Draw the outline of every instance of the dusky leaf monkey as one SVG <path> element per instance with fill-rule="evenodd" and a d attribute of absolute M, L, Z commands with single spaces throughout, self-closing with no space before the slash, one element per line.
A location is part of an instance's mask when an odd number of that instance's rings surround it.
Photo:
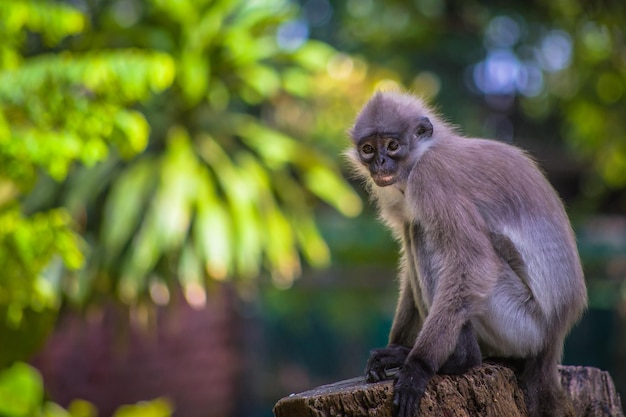
<path fill-rule="evenodd" d="M 350 134 L 354 146 L 346 152 L 357 175 L 364 179 L 384 221 L 402 245 L 402 261 L 399 297 L 387 347 L 373 350 L 366 368 L 367 381 L 376 382 L 386 378 L 388 369 L 400 367 L 395 379 L 393 403 L 397 417 L 412 417 L 416 414 L 427 384 L 435 373 L 459 374 L 482 363 L 482 357 L 505 358 L 512 365 L 524 393 L 529 416 L 564 416 L 571 412 L 571 406 L 560 384 L 557 365 L 561 357 L 564 338 L 585 309 L 587 297 L 585 283 L 573 232 L 561 201 L 535 163 L 520 149 L 497 141 L 463 137 L 420 99 L 406 93 L 380 92 L 375 94 L 359 113 Z"/>

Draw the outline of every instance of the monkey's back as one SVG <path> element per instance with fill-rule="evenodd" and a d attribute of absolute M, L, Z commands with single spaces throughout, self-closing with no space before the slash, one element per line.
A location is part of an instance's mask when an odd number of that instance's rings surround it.
<path fill-rule="evenodd" d="M 410 184 L 415 184 L 414 189 L 407 189 L 407 199 L 412 200 L 409 204 L 417 209 L 417 216 L 433 217 L 425 222 L 432 224 L 433 218 L 451 222 L 456 220 L 446 216 L 463 216 L 478 224 L 479 228 L 487 234 L 495 233 L 506 236 L 513 244 L 522 258 L 527 272 L 528 285 L 546 317 L 562 322 L 567 329 L 577 320 L 586 303 L 586 290 L 574 235 L 560 198 L 536 165 L 524 152 L 513 146 L 490 140 L 452 136 L 438 139 L 416 164 Z"/>

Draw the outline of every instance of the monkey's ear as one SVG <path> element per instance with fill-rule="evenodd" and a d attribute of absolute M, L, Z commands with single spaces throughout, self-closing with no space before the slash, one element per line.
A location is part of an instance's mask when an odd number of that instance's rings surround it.
<path fill-rule="evenodd" d="M 428 117 L 423 116 L 418 119 L 418 122 L 416 127 L 415 132 L 418 138 L 428 138 L 432 136 L 433 132 L 433 126 Z"/>

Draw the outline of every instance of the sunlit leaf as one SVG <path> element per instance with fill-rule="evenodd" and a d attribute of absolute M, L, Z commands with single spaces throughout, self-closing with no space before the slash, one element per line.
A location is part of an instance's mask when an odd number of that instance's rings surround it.
<path fill-rule="evenodd" d="M 295 51 L 293 55 L 294 60 L 304 68 L 315 71 L 320 71 L 325 69 L 330 58 L 335 52 L 330 46 L 324 43 L 316 41 L 311 41 L 306 43 Z"/>
<path fill-rule="evenodd" d="M 328 167 L 321 164 L 317 164 L 306 171 L 304 180 L 307 187 L 322 199 L 332 205 L 342 213 L 347 216 L 353 217 L 359 214 L 362 209 L 361 199 L 353 192 L 348 184 L 335 172 Z"/>
<path fill-rule="evenodd" d="M 242 119 L 236 126 L 237 132 L 245 142 L 249 146 L 259 154 L 270 167 L 277 168 L 287 163 L 292 161 L 295 154 L 298 150 L 298 144 L 291 138 L 281 133 L 263 126 L 249 119 Z"/>
<path fill-rule="evenodd" d="M 300 272 L 300 260 L 295 250 L 294 231 L 289 223 L 280 210 L 276 209 L 268 213 L 266 218 L 267 226 L 266 230 L 268 242 L 268 257 L 270 262 L 272 275 L 274 282 L 281 286 L 289 286 L 293 280 Z"/>
<path fill-rule="evenodd" d="M 240 75 L 244 81 L 253 88 L 255 89 L 258 94 L 265 98 L 270 97 L 276 93 L 280 85 L 280 80 L 275 70 L 263 65 L 254 65 L 240 69 Z"/>
<path fill-rule="evenodd" d="M 58 3 L 12 0 L 3 3 L 0 9 L 0 19 L 3 23 L 3 28 L 10 34 L 15 34 L 25 28 L 37 33 L 41 33 L 50 45 L 54 45 L 66 36 L 78 33 L 82 31 L 86 22 L 84 15 L 76 9 L 66 4 Z"/>
<path fill-rule="evenodd" d="M 209 82 L 210 72 L 209 61 L 203 56 L 195 51 L 183 51 L 180 61 L 178 73 L 178 81 L 188 104 L 193 105 L 195 104 L 206 95 L 207 89 Z"/>
<path fill-rule="evenodd" d="M 311 76 L 306 72 L 300 69 L 296 68 L 292 68 L 284 71 L 283 76 L 283 86 L 288 92 L 297 96 L 303 97 L 307 97 L 311 93 L 312 83 Z"/>
<path fill-rule="evenodd" d="M 169 133 L 167 148 L 164 155 L 160 172 L 160 183 L 153 201 L 153 206 L 159 239 L 163 247 L 169 249 L 178 247 L 187 233 L 191 219 L 192 206 L 195 199 L 198 186 L 197 181 L 198 168 L 196 156 L 191 147 L 190 140 L 185 130 L 180 128 L 172 128 Z"/>
<path fill-rule="evenodd" d="M 91 403 L 87 401 L 79 399 L 75 399 L 70 403 L 68 407 L 68 411 L 72 417 L 97 417 L 97 410 L 95 406 Z"/>
<path fill-rule="evenodd" d="M 197 212 L 197 216 L 194 226 L 194 235 L 196 239 L 196 243 L 203 257 L 208 275 L 217 279 L 224 279 L 229 276 L 233 269 L 232 260 L 233 247 L 232 236 L 232 226 L 230 216 L 224 207 L 216 200 L 207 196 L 201 196 L 198 201 Z"/>
<path fill-rule="evenodd" d="M 169 55 L 158 52 L 134 50 L 112 50 L 95 52 L 78 55 L 67 54 L 61 55 L 44 55 L 31 59 L 17 70 L 0 72 L 0 100 L 16 103 L 22 102 L 27 99 L 40 98 L 35 93 L 51 80 L 62 85 L 83 85 L 94 92 L 112 94 L 118 99 L 129 100 L 137 100 L 145 98 L 151 91 L 159 91 L 169 86 L 173 80 L 175 72 L 175 63 Z"/>
<path fill-rule="evenodd" d="M 327 245 L 316 226 L 312 214 L 306 213 L 305 215 L 299 216 L 294 220 L 294 229 L 296 232 L 296 236 L 305 258 L 308 263 L 316 267 L 326 267 L 330 262 L 330 251 Z"/>
<path fill-rule="evenodd" d="M 125 157 L 130 157 L 144 150 L 148 142 L 148 138 L 150 127 L 142 114 L 136 111 L 120 110 L 115 117 L 116 126 L 123 132 L 127 140 L 123 142 L 122 146 L 119 146 L 120 153 Z"/>
<path fill-rule="evenodd" d="M 139 221 L 147 205 L 147 199 L 156 184 L 156 172 L 154 161 L 146 159 L 137 162 L 123 173 L 116 182 L 106 202 L 104 216 L 102 224 L 102 243 L 106 251 L 107 258 L 115 260 L 136 229 Z"/>
<path fill-rule="evenodd" d="M 151 3 L 174 20 L 184 25 L 189 24 L 196 21 L 198 14 L 193 0 L 151 0 Z"/>
<path fill-rule="evenodd" d="M 55 403 L 51 402 L 47 402 L 43 405 L 41 413 L 41 417 L 74 417 L 66 410 L 59 405 Z"/>
<path fill-rule="evenodd" d="M 167 417 L 171 416 L 173 412 L 173 408 L 167 400 L 163 399 L 156 399 L 151 401 L 140 402 L 135 405 L 129 405 L 121 406 L 113 415 L 113 417 Z"/>
<path fill-rule="evenodd" d="M 82 211 L 88 206 L 95 203 L 99 194 L 108 189 L 110 184 L 108 180 L 111 176 L 115 174 L 119 168 L 118 163 L 115 159 L 110 158 L 93 166 L 81 166 L 72 170 L 73 175 L 66 180 L 68 190 L 64 198 L 64 204 L 67 208 L 69 213 L 74 213 Z M 25 202 L 28 207 L 35 207 L 41 203 L 37 201 L 37 197 L 45 200 L 46 190 L 51 189 L 50 180 L 42 180 L 37 185 L 37 187 Z"/>
<path fill-rule="evenodd" d="M 243 201 L 243 193 L 230 201 L 232 213 L 236 216 L 237 221 L 235 226 L 238 233 L 238 241 L 240 246 L 237 251 L 237 267 L 244 278 L 255 277 L 259 272 L 261 266 L 262 252 L 267 248 L 267 234 L 264 229 L 267 225 L 265 221 L 266 212 L 271 209 L 266 206 L 267 202 L 259 195 L 264 192 L 259 189 L 257 183 L 247 170 L 243 169 L 238 169 L 238 179 L 241 190 L 248 190 L 244 192 L 250 196 L 247 204 L 242 205 L 236 201 Z"/>
<path fill-rule="evenodd" d="M 277 23 L 289 18 L 293 14 L 294 10 L 290 8 L 289 2 L 282 0 L 265 0 L 261 1 L 241 1 L 239 5 L 239 9 L 233 20 L 233 25 L 241 29 L 253 30 L 256 27 L 266 25 L 271 22 Z"/>
<path fill-rule="evenodd" d="M 7 369 L 0 373 L 0 414 L 12 417 L 25 417 L 33 415 L 41 402 L 43 398 L 43 390 L 41 377 L 37 371 L 29 365 L 19 362 L 17 362 Z"/>
<path fill-rule="evenodd" d="M 260 234 L 262 221 L 259 217 L 258 209 L 255 205 L 256 201 L 256 189 L 251 186 L 244 173 L 240 171 L 216 141 L 205 135 L 200 151 L 201 155 L 213 168 L 219 174 L 216 179 L 225 195 L 232 220 L 235 234 L 233 250 L 237 272 L 242 276 L 253 276 L 257 273 L 259 265 L 258 261 L 261 250 L 261 239 Z"/>
<path fill-rule="evenodd" d="M 8 319 L 18 325 L 22 317 L 22 310 L 28 306 L 38 310 L 57 305 L 59 295 L 47 284 L 42 272 L 58 255 L 66 268 L 75 269 L 82 265 L 83 257 L 80 238 L 71 229 L 72 221 L 65 210 L 59 209 L 42 212 L 27 218 L 16 207 L 0 211 L 0 247 L 5 248 L 0 253 L 0 266 L 5 272 L 0 275 L 0 302 L 8 306 Z"/>
<path fill-rule="evenodd" d="M 125 301 L 130 301 L 136 298 L 147 286 L 146 277 L 155 267 L 157 262 L 163 254 L 169 243 L 161 238 L 161 233 L 159 221 L 159 210 L 158 201 L 151 199 L 147 208 L 147 212 L 143 220 L 137 233 L 133 236 L 128 256 L 123 263 L 119 291 Z"/>
<path fill-rule="evenodd" d="M 201 261 L 197 255 L 193 241 L 187 241 L 182 247 L 178 268 L 178 272 L 180 281 L 184 287 L 191 283 L 195 283 L 199 285 L 203 285 L 204 281 L 203 277 L 205 276 L 202 266 Z M 216 279 L 225 278 L 226 274 L 219 276 L 214 276 Z"/>
<path fill-rule="evenodd" d="M 216 7 L 205 11 L 197 26 L 187 26 L 187 45 L 191 50 L 200 51 L 204 48 L 208 47 L 219 33 L 223 23 L 223 11 Z M 234 4 L 234 2 L 229 3 Z"/>

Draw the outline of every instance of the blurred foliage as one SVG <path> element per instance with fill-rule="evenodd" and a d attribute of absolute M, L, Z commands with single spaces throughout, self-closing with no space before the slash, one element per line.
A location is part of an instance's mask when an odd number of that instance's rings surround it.
<path fill-rule="evenodd" d="M 0 264 L 3 270 L 0 300 L 9 323 L 15 326 L 21 322 L 23 308 L 39 311 L 57 308 L 59 300 L 55 285 L 50 276 L 59 269 L 59 262 L 73 271 L 83 264 L 82 240 L 73 229 L 72 218 L 66 209 L 57 207 L 26 210 L 22 203 L 25 195 L 32 191 L 43 172 L 58 181 L 65 179 L 76 160 L 90 167 L 106 159 L 110 146 L 117 146 L 121 154 L 134 154 L 145 148 L 149 128 L 143 116 L 126 106 L 168 86 L 173 76 L 173 67 L 170 58 L 162 53 L 131 51 L 104 51 L 78 55 L 48 53 L 26 58 L 22 50 L 28 42 L 27 30 L 37 31 L 45 45 L 55 45 L 65 36 L 76 33 L 84 28 L 85 20 L 81 13 L 65 5 L 31 2 L 4 2 L 0 9 L 0 30 L 3 40 L 0 63 L 0 212 Z"/>
<path fill-rule="evenodd" d="M 44 395 L 42 378 L 36 369 L 22 362 L 17 362 L 0 373 L 0 414 L 4 417 L 97 417 L 97 411 L 91 403 L 81 400 L 75 400 L 65 409 L 53 402 L 45 400 Z M 139 403 L 135 405 L 122 406 L 114 413 L 113 417 L 166 417 L 171 416 L 173 410 L 166 400 L 157 399 L 152 401 Z"/>
<path fill-rule="evenodd" d="M 251 289 L 250 280 L 266 269 L 276 285 L 288 286 L 301 270 L 301 258 L 314 267 L 328 264 L 330 253 L 314 222 L 313 209 L 317 197 L 349 216 L 359 213 L 361 202 L 341 177 L 334 161 L 313 142 L 284 132 L 271 120 L 277 101 L 287 98 L 304 101 L 313 91 L 307 87 L 334 51 L 325 44 L 310 41 L 293 48 L 281 46 L 276 34 L 282 24 L 292 18 L 297 10 L 286 1 L 242 2 L 238 1 L 204 2 L 153 1 L 97 3 L 87 13 L 97 31 L 87 31 L 72 42 L 72 49 L 91 49 L 95 46 L 160 52 L 172 60 L 173 86 L 141 107 L 152 128 L 148 147 L 139 155 L 125 161 L 123 151 L 110 155 L 105 168 L 90 171 L 92 187 L 85 187 L 85 182 L 76 180 L 86 173 L 78 169 L 54 198 L 63 202 L 77 218 L 84 212 L 83 234 L 91 244 L 86 268 L 70 276 L 64 288 L 72 299 L 82 301 L 93 296 L 94 287 L 101 293 L 112 293 L 129 303 L 149 297 L 160 303 L 166 302 L 174 285 L 182 285 L 189 301 L 201 306 L 206 279 L 237 279 L 241 287 Z"/>
<path fill-rule="evenodd" d="M 174 287 L 181 286 L 190 304 L 201 307 L 206 301 L 205 290 L 211 280 L 234 280 L 245 294 L 256 289 L 255 279 L 266 271 L 276 285 L 286 288 L 300 272 L 303 261 L 313 266 L 327 265 L 331 255 L 316 225 L 313 209 L 321 201 L 345 215 L 357 215 L 362 202 L 343 178 L 329 150 L 301 132 L 290 132 L 274 120 L 280 106 L 288 102 L 306 103 L 316 94 L 314 82 L 336 51 L 324 43 L 307 40 L 286 45 L 280 31 L 295 17 L 298 8 L 286 1 L 114 1 L 66 2 L 18 0 L 0 3 L 0 183 L 0 335 L 18 336 L 0 357 L 2 366 L 27 357 L 51 329 L 62 298 L 84 306 L 112 296 L 132 305 L 148 301 L 166 304 Z M 169 408 L 159 403 L 120 409 L 119 415 L 169 415 Z M 10 373 L 6 381 L 17 383 L 24 377 Z M 38 393 L 28 405 L 41 404 Z"/>
<path fill-rule="evenodd" d="M 81 4 L 81 11 L 63 3 L 20 1 L 5 3 L 0 7 L 0 30 L 5 40 L 0 57 L 0 238 L 8 249 L 2 258 L 5 283 L 0 301 L 8 306 L 9 319 L 18 324 L 23 308 L 56 308 L 61 293 L 80 303 L 111 293 L 129 304 L 148 298 L 165 304 L 173 287 L 181 284 L 191 303 L 203 304 L 206 279 L 236 279 L 244 285 L 265 269 L 277 285 L 288 286 L 301 270 L 301 257 L 314 267 L 328 264 L 330 254 L 312 215 L 316 199 L 321 199 L 347 216 L 359 213 L 361 204 L 324 148 L 302 135 L 293 135 L 273 120 L 281 101 L 289 100 L 305 102 L 315 93 L 313 83 L 334 51 L 326 44 L 306 40 L 296 45 L 281 44 L 280 31 L 298 12 L 288 1 L 241 2 L 237 1 L 200 2 L 156 0 L 117 2 L 98 1 Z"/>
<path fill-rule="evenodd" d="M 167 401 L 162 399 L 156 399 L 156 400 L 140 402 L 138 404 L 121 406 L 113 415 L 113 417 L 168 417 L 172 415 L 173 410 Z"/>

